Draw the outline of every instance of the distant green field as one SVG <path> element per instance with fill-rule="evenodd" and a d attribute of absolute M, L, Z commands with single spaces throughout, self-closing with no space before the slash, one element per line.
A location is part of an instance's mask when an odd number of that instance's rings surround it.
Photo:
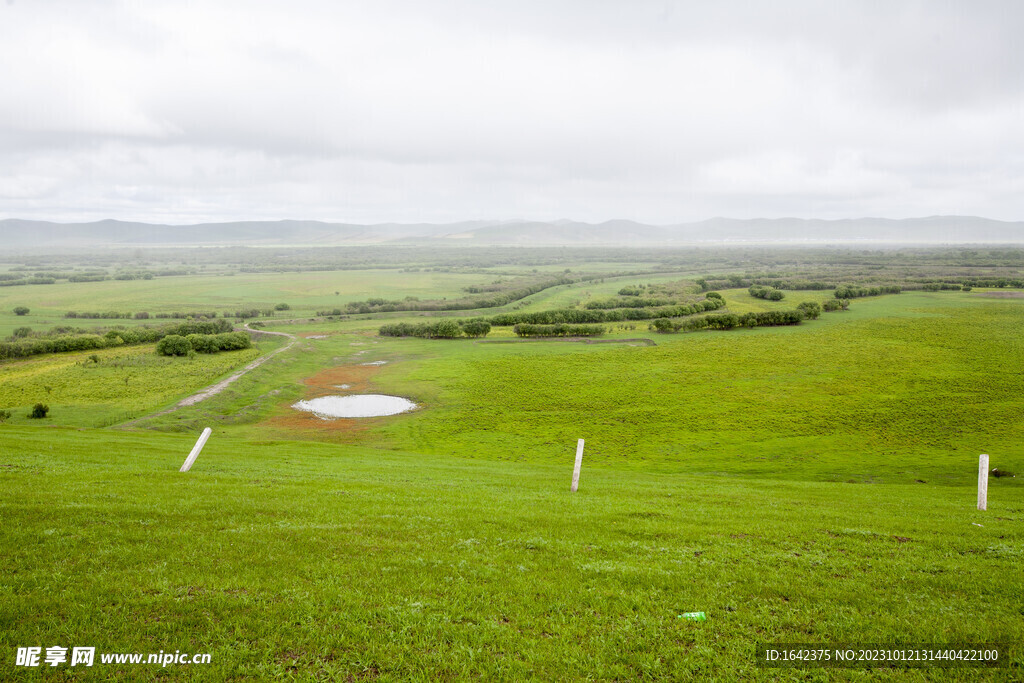
<path fill-rule="evenodd" d="M 305 273 L 265 273 L 210 276 L 167 277 L 144 280 L 67 283 L 0 288 L 0 336 L 8 336 L 15 328 L 25 325 L 41 331 L 56 325 L 88 326 L 135 323 L 127 320 L 92 321 L 62 318 L 69 311 L 105 311 L 162 313 L 211 310 L 220 315 L 224 312 L 248 308 L 271 308 L 280 303 L 288 303 L 293 310 L 278 316 L 307 316 L 320 309 L 328 309 L 371 297 L 399 299 L 409 296 L 436 298 L 466 296 L 463 287 L 489 283 L 495 278 L 489 275 L 434 272 L 403 272 L 396 270 L 354 270 Z M 14 316 L 13 309 L 17 306 L 29 307 L 30 315 Z"/>

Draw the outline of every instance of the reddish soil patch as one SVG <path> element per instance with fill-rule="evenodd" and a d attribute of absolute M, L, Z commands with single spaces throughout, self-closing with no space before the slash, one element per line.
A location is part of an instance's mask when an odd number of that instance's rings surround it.
<path fill-rule="evenodd" d="M 350 385 L 344 391 L 350 393 L 367 393 L 371 387 L 371 377 L 380 371 L 380 366 L 362 365 L 330 367 L 302 381 L 308 387 L 306 399 L 339 393 L 338 386 L 344 384 Z"/>
<path fill-rule="evenodd" d="M 998 298 L 1002 299 L 1017 298 L 1024 298 L 1024 292 L 1018 291 L 1001 291 L 999 292 L 986 292 L 976 293 L 975 296 L 990 298 Z"/>
<path fill-rule="evenodd" d="M 380 371 L 380 366 L 351 365 L 329 368 L 321 371 L 303 381 L 307 388 L 302 400 L 307 400 L 329 395 L 343 395 L 353 393 L 374 393 L 371 377 Z M 373 418 L 341 418 L 326 420 L 304 411 L 290 410 L 289 414 L 268 420 L 272 425 L 290 430 L 354 434 L 364 431 L 373 423 Z M 339 389 L 338 385 L 349 385 L 347 389 Z"/>

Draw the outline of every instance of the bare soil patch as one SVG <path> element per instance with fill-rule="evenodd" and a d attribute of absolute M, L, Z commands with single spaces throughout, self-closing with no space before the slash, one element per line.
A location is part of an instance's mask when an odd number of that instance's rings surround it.
<path fill-rule="evenodd" d="M 380 366 L 354 365 L 345 365 L 325 369 L 303 380 L 307 389 L 302 399 L 307 400 L 325 396 L 338 394 L 340 385 L 349 385 L 344 391 L 348 393 L 373 393 L 372 377 L 380 371 Z M 268 422 L 277 427 L 305 432 L 328 432 L 338 435 L 355 434 L 363 431 L 374 423 L 374 418 L 324 420 L 311 413 L 289 409 L 287 414 L 272 418 Z"/>
<path fill-rule="evenodd" d="M 975 296 L 987 298 L 1010 299 L 1024 298 L 1024 292 L 1020 291 L 1001 291 L 999 292 L 980 292 L 973 295 Z"/>

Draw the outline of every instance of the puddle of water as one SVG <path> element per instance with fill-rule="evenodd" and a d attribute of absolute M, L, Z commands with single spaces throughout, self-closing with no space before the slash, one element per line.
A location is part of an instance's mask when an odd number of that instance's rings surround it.
<path fill-rule="evenodd" d="M 385 360 L 380 360 L 379 361 L 375 361 L 363 363 L 359 365 L 366 366 L 381 366 L 389 362 Z"/>
<path fill-rule="evenodd" d="M 351 384 L 341 384 L 339 385 L 335 385 L 336 387 L 337 388 L 345 390 L 351 388 Z"/>
<path fill-rule="evenodd" d="M 336 396 L 326 396 L 296 403 L 291 407 L 313 413 L 322 419 L 326 419 L 342 417 L 347 418 L 384 416 L 402 413 L 417 408 L 416 404 L 402 397 L 374 394 L 364 394 L 360 395 Z"/>
<path fill-rule="evenodd" d="M 311 335 L 306 337 L 308 339 L 324 339 L 328 338 L 328 335 Z"/>

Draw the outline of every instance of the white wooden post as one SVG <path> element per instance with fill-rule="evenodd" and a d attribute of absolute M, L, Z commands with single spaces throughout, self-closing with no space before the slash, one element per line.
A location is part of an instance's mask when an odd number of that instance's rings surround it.
<path fill-rule="evenodd" d="M 577 491 L 582 461 L 584 445 L 584 440 L 579 438 L 577 449 L 574 469 L 571 488 L 571 492 L 575 492 Z"/>
<path fill-rule="evenodd" d="M 978 485 L 978 501 L 977 506 L 979 510 L 985 511 L 987 508 L 987 491 L 989 463 L 989 456 L 986 454 L 981 454 L 979 462 Z"/>
<path fill-rule="evenodd" d="M 188 472 L 212 433 L 212 429 L 207 427 L 203 431 L 192 450 L 180 469 L 180 472 Z"/>

